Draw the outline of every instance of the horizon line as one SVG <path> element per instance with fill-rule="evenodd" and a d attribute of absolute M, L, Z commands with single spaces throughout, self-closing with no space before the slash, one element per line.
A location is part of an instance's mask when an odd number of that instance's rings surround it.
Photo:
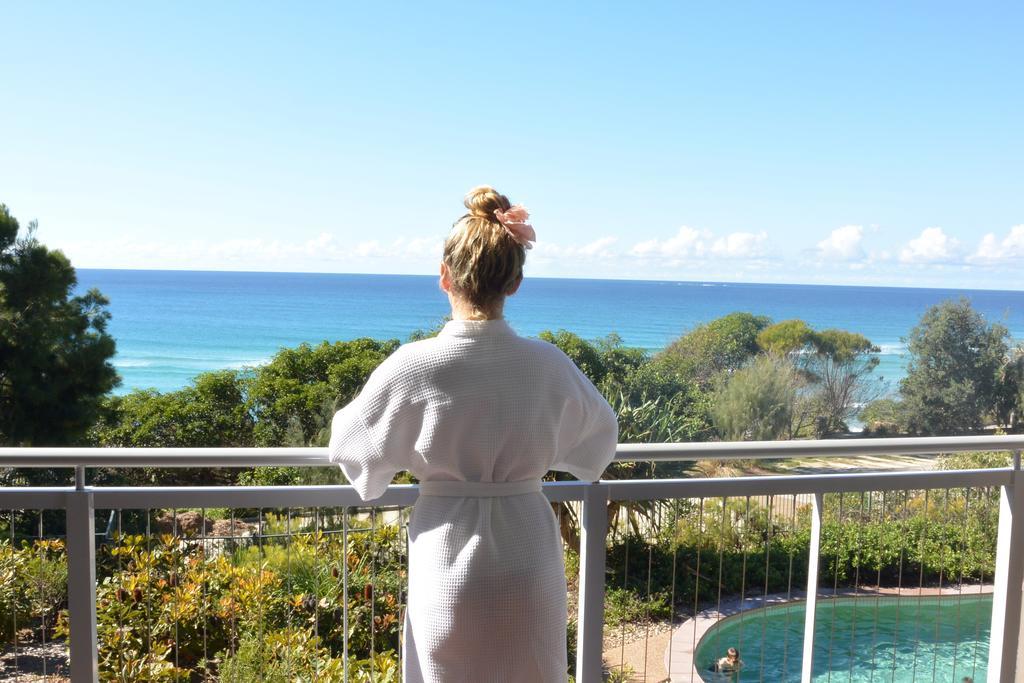
<path fill-rule="evenodd" d="M 968 292 L 997 292 L 1017 294 L 1024 293 L 1024 289 L 1002 289 L 991 287 L 941 287 L 921 285 L 917 286 L 886 284 L 843 284 L 804 282 L 759 282 L 735 280 L 685 280 L 618 277 L 603 277 L 528 276 L 528 279 L 541 280 L 589 281 L 600 282 L 630 282 L 709 285 L 723 286 L 728 285 L 822 287 L 857 289 L 899 289 Z M 194 269 L 168 268 L 105 268 L 72 266 L 77 271 L 114 271 L 137 272 L 182 273 L 226 273 L 249 274 L 310 275 L 330 275 L 388 277 L 409 277 L 432 278 L 437 274 L 411 273 L 375 273 L 353 272 L 301 271 Z"/>

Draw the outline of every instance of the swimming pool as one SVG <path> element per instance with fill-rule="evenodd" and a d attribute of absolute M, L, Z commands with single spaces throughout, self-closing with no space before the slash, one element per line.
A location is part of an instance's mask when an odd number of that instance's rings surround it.
<path fill-rule="evenodd" d="M 929 597 L 871 597 L 818 599 L 813 672 L 814 682 L 836 681 L 901 683 L 915 681 L 960 681 L 966 675 L 983 681 L 986 673 L 992 600 L 991 594 Z M 724 619 L 707 631 L 696 647 L 695 660 L 705 681 L 800 681 L 804 623 L 804 602 L 797 602 L 744 612 Z M 744 666 L 738 677 L 711 673 L 710 669 L 729 647 L 738 647 Z"/>

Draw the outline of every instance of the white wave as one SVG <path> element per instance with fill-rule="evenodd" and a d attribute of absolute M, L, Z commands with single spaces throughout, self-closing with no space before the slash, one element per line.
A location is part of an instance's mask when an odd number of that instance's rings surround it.
<path fill-rule="evenodd" d="M 907 353 L 907 345 L 900 343 L 893 344 L 879 344 L 880 352 L 881 355 L 901 355 Z"/>
<path fill-rule="evenodd" d="M 272 359 L 269 357 L 255 359 L 231 362 L 221 366 L 226 369 L 242 369 L 248 367 L 267 365 Z"/>
<path fill-rule="evenodd" d="M 154 364 L 150 361 L 138 359 L 115 359 L 114 364 L 117 367 L 123 367 L 127 368 L 132 367 L 150 367 Z"/>

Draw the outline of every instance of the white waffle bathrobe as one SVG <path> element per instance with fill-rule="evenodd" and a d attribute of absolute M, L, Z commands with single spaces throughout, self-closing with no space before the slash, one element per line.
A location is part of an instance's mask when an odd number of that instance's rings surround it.
<path fill-rule="evenodd" d="M 566 680 L 566 585 L 558 523 L 537 482 L 549 470 L 566 471 L 583 480 L 597 480 L 614 455 L 617 436 L 616 415 L 592 384 L 558 348 L 544 341 L 517 336 L 504 320 L 448 322 L 438 337 L 402 346 L 374 372 L 357 398 L 333 417 L 330 453 L 365 501 L 381 495 L 397 471 L 409 470 L 424 484 L 410 521 L 410 571 L 403 668 L 405 683 L 544 683 Z"/>

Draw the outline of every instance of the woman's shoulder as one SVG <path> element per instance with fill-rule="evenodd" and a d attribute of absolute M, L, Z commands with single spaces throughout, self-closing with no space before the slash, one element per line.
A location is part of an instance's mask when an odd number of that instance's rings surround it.
<path fill-rule="evenodd" d="M 474 354 L 474 348 L 469 345 L 460 344 L 458 340 L 450 337 L 438 336 L 402 344 L 382 365 L 383 371 L 405 373 L 423 371 L 456 363 Z M 557 346 L 541 339 L 523 336 L 510 336 L 507 340 L 507 348 L 514 357 L 528 356 L 531 363 L 541 363 L 546 367 L 571 371 L 575 366 L 569 357 Z M 493 353 L 494 349 L 490 346 L 485 353 Z"/>

